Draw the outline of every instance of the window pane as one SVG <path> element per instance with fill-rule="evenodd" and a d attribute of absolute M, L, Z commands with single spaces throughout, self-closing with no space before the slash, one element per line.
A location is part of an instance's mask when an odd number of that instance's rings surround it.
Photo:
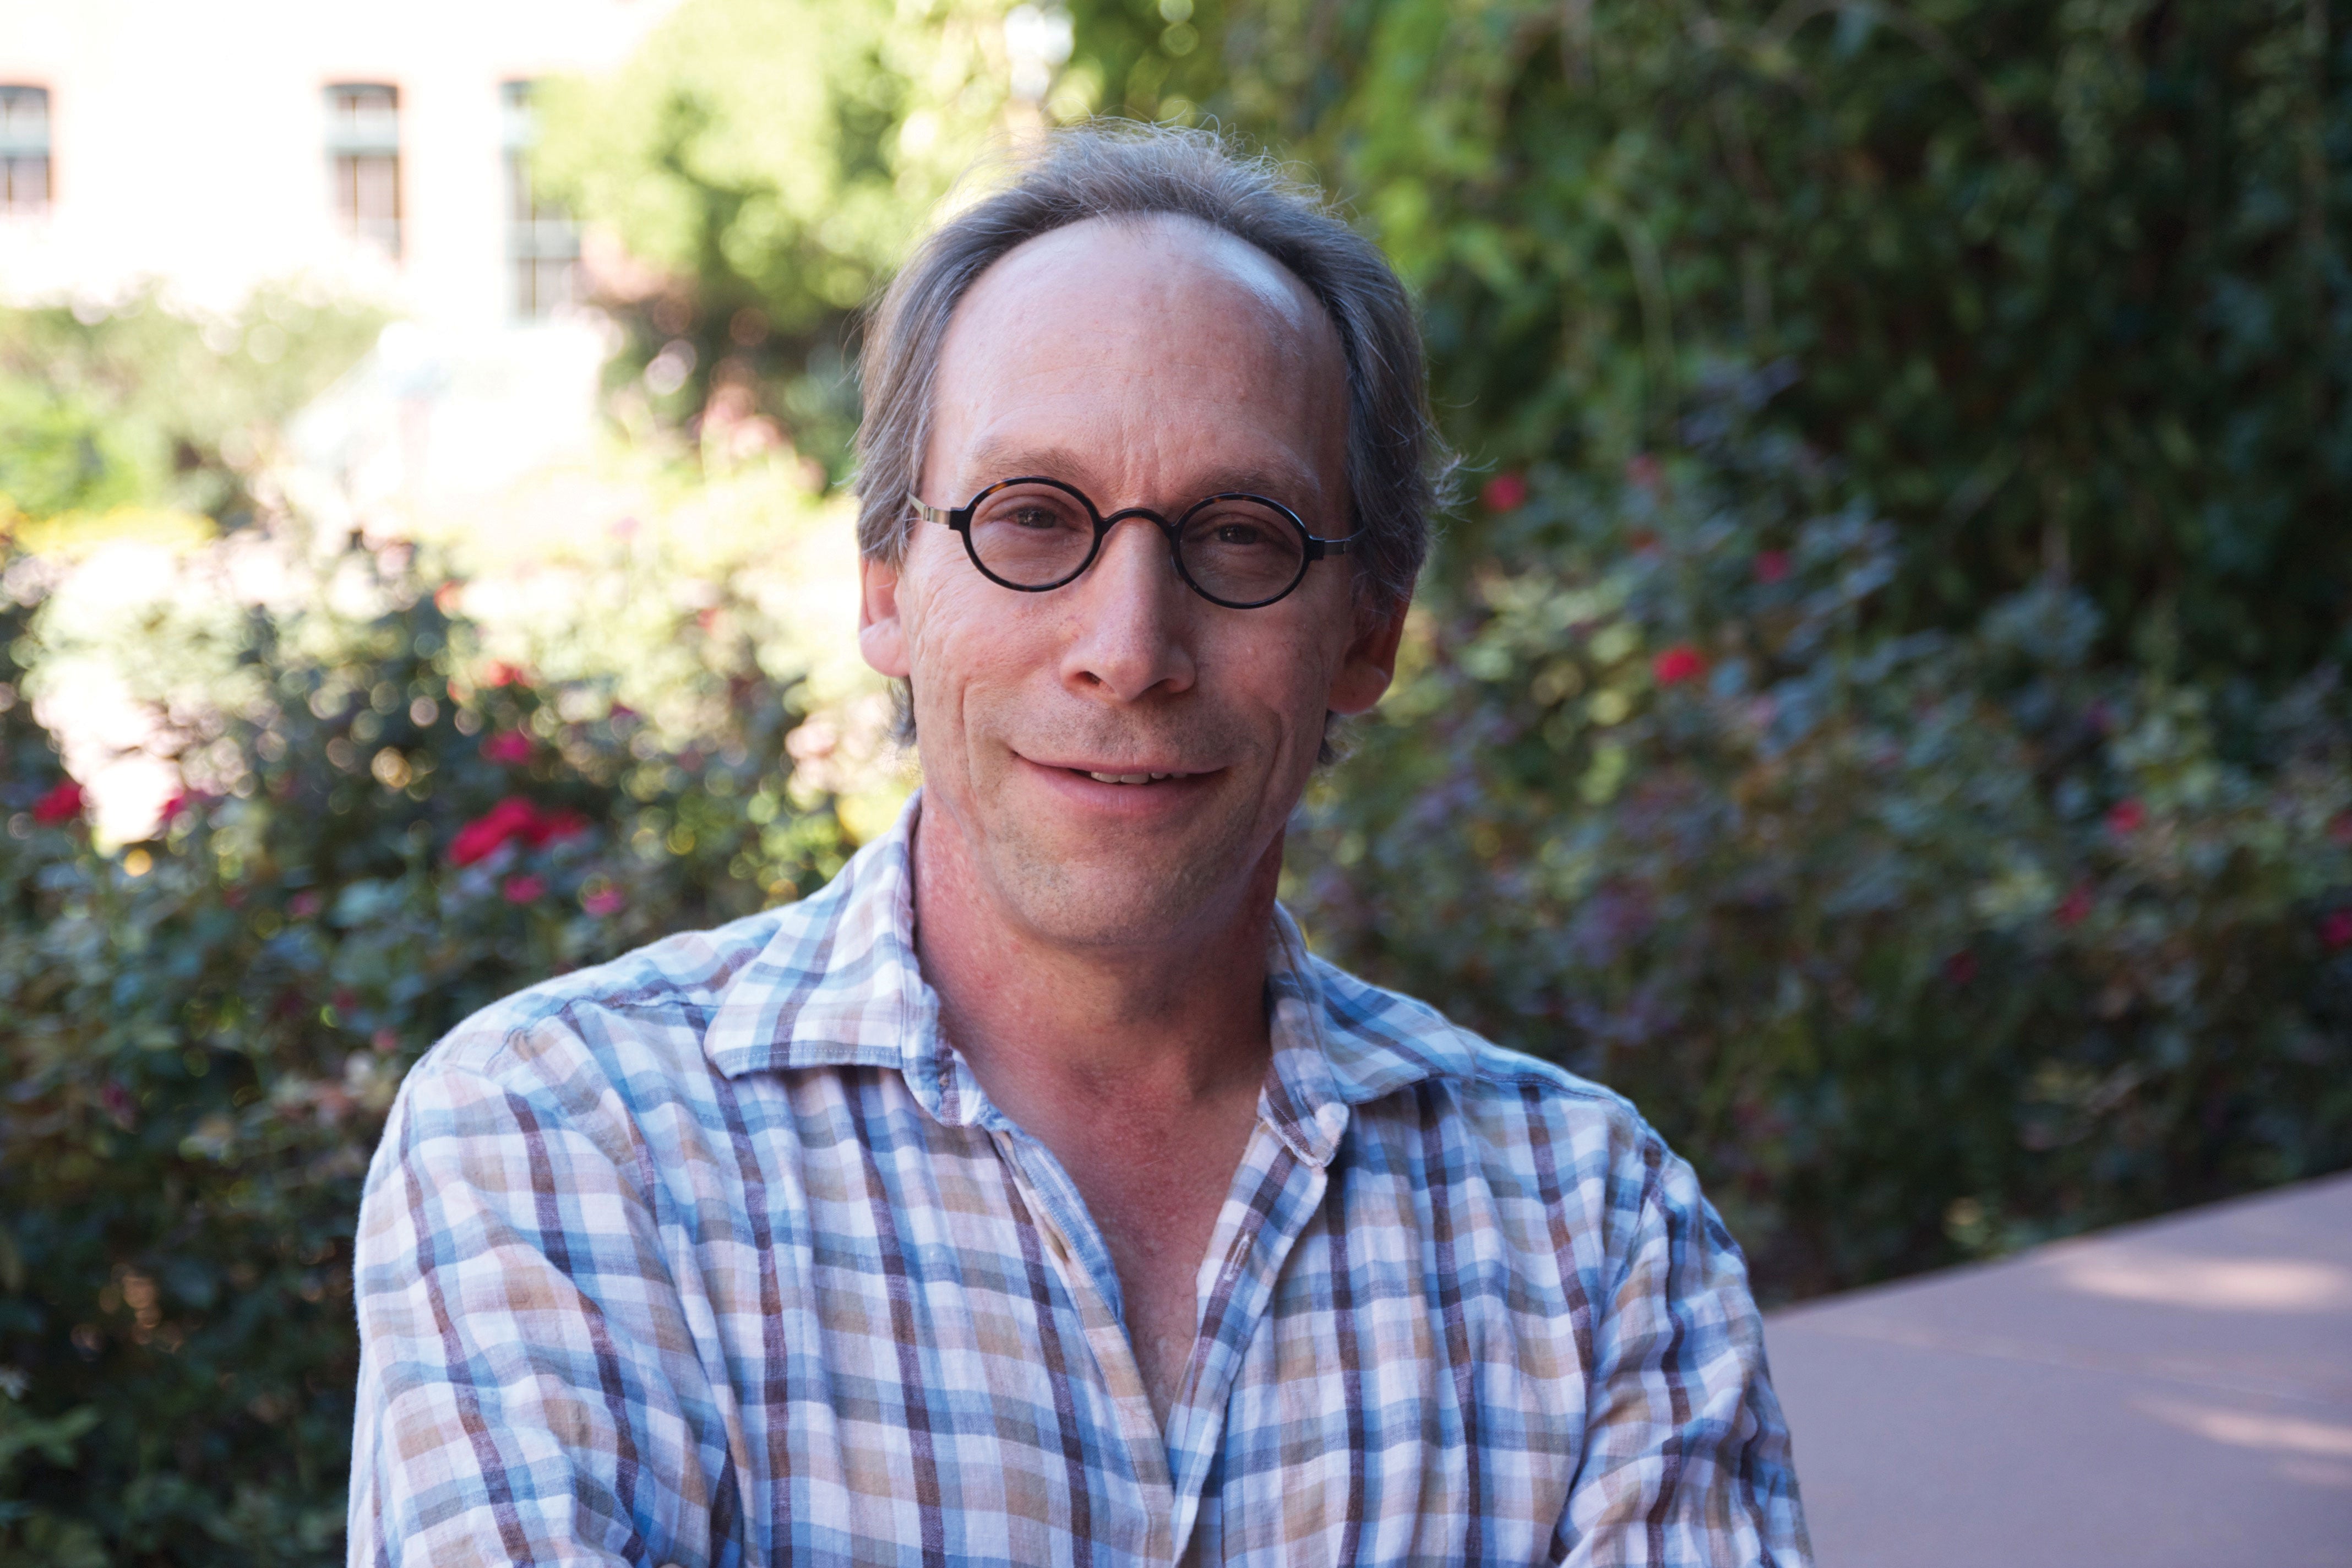
<path fill-rule="evenodd" d="M 579 247 L 578 228 L 562 205 L 547 199 L 537 188 L 530 165 L 530 150 L 537 137 L 530 102 L 532 83 L 510 80 L 500 87 L 511 313 L 521 321 L 545 317 L 571 300 Z"/>
<path fill-rule="evenodd" d="M 399 144 L 397 89 L 383 84 L 334 84 L 327 89 L 327 135 L 330 150 L 338 153 L 397 154 Z"/>

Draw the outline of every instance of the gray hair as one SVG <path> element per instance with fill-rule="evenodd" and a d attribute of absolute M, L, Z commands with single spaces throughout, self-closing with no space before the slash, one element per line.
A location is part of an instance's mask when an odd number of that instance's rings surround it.
<path fill-rule="evenodd" d="M 1408 294 L 1379 249 L 1342 222 L 1321 195 L 1286 175 L 1268 158 L 1240 155 L 1210 132 L 1108 121 L 1052 132 L 1005 187 L 955 216 L 926 239 L 884 295 L 860 353 L 863 416 L 857 437 L 860 549 L 866 556 L 898 561 L 913 523 L 907 499 L 916 487 L 929 427 L 934 372 L 954 308 L 988 267 L 1027 240 L 1087 219 L 1178 216 L 1202 222 L 1250 244 L 1289 269 L 1325 307 L 1344 349 L 1349 385 L 1347 472 L 1351 531 L 1365 535 L 1357 552 L 1359 592 L 1384 609 L 1408 600 L 1426 553 L 1431 514 L 1446 500 L 1453 466 L 1429 415 L 1420 338 Z"/>

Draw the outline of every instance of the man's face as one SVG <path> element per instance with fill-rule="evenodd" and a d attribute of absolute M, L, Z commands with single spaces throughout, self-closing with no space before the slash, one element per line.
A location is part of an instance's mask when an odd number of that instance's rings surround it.
<path fill-rule="evenodd" d="M 1281 831 L 1314 766 L 1328 712 L 1359 713 L 1379 700 L 1391 670 L 1402 616 L 1360 614 L 1348 558 L 1315 562 L 1293 594 L 1269 606 L 1236 611 L 1199 598 L 1176 574 L 1164 533 L 1141 518 L 1115 528 L 1084 576 L 1050 593 L 1016 593 L 982 577 L 950 529 L 919 522 L 899 564 L 866 563 L 862 647 L 877 669 L 911 681 L 927 798 L 922 834 L 951 833 L 978 892 L 1030 935 L 1067 946 L 1139 947 L 1202 933 L 1236 914 L 1278 857 Z M 1345 361 L 1328 315 L 1295 277 L 1253 247 L 1188 219 L 1073 225 L 1024 244 L 990 268 L 958 306 L 941 352 L 919 494 L 932 506 L 959 507 L 994 480 L 1045 476 L 1076 486 L 1105 513 L 1143 506 L 1172 518 L 1209 493 L 1248 490 L 1285 502 L 1318 537 L 1347 534 Z"/>

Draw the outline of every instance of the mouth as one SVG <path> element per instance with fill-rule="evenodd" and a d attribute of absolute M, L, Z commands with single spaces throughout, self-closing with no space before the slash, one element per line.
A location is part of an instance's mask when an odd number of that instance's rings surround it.
<path fill-rule="evenodd" d="M 1224 770 L 1217 768 L 1181 768 L 1167 765 L 1170 760 L 1139 759 L 1134 762 L 1108 763 L 1090 758 L 1041 757 L 1015 752 L 1022 762 L 1032 767 L 1075 781 L 1138 789 L 1205 783 Z"/>

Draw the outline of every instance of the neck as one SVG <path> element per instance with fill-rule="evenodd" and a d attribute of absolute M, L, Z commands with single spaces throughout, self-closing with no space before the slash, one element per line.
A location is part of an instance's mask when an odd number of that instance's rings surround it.
<path fill-rule="evenodd" d="M 917 951 L 925 977 L 940 998 L 943 1026 L 1000 1110 L 1034 1132 L 1083 1116 L 1129 1110 L 1162 1116 L 1243 1092 L 1254 1099 L 1270 1051 L 1264 1004 L 1266 957 L 1283 843 L 1270 846 L 1234 898 L 1166 940 L 1136 945 L 1076 944 L 1055 940 L 1021 921 L 986 884 L 949 812 L 926 811 L 919 817 L 912 852 Z"/>

